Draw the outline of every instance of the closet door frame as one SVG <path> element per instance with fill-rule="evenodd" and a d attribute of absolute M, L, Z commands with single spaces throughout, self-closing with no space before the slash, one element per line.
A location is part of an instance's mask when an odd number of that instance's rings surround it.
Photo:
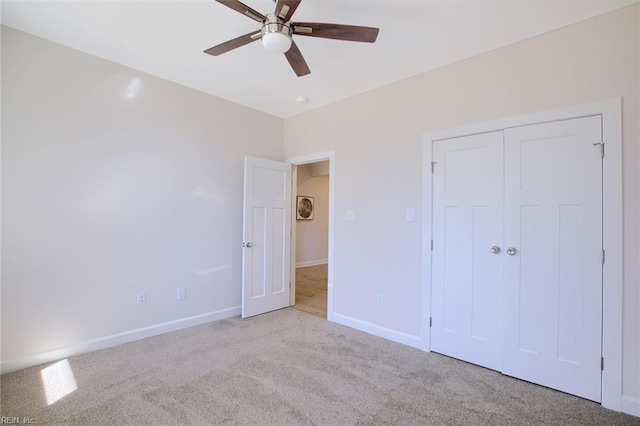
<path fill-rule="evenodd" d="M 433 237 L 432 220 L 432 146 L 435 141 L 488 132 L 498 131 L 514 127 L 598 115 L 602 116 L 602 132 L 605 154 L 603 160 L 603 244 L 607 259 L 603 267 L 603 284 L 602 353 L 605 360 L 605 367 L 602 373 L 602 406 L 617 411 L 621 411 L 622 397 L 622 318 L 623 296 L 623 216 L 622 193 L 622 101 L 620 97 L 588 104 L 541 112 L 468 125 L 426 133 L 423 137 L 423 207 L 422 305 L 421 346 L 425 351 L 430 351 L 431 281 L 431 242 Z"/>

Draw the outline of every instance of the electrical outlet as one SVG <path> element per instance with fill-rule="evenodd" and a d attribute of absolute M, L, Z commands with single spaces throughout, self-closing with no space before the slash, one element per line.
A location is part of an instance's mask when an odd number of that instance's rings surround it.
<path fill-rule="evenodd" d="M 137 304 L 139 305 L 146 304 L 146 293 L 144 292 L 139 292 L 137 295 Z"/>
<path fill-rule="evenodd" d="M 376 296 L 376 302 L 377 306 L 383 306 L 383 294 L 379 293 Z"/>
<path fill-rule="evenodd" d="M 185 300 L 186 298 L 186 288 L 184 287 L 180 287 L 178 288 L 177 289 L 177 300 Z"/>
<path fill-rule="evenodd" d="M 355 221 L 355 210 L 351 209 L 347 209 L 345 213 L 345 220 L 350 221 Z"/>

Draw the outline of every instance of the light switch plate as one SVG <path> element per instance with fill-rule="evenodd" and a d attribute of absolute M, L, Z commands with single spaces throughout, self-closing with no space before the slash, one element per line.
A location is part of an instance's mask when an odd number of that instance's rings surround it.
<path fill-rule="evenodd" d="M 180 287 L 178 288 L 177 289 L 177 300 L 185 300 L 186 298 L 186 288 L 184 287 Z"/>
<path fill-rule="evenodd" d="M 415 213 L 414 209 L 410 208 L 409 207 L 406 211 L 406 216 L 405 214 L 406 220 L 407 222 L 411 222 L 415 221 Z"/>

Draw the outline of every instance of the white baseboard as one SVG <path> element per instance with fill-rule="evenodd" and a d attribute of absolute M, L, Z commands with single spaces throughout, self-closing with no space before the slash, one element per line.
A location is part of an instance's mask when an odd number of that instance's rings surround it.
<path fill-rule="evenodd" d="M 624 413 L 639 417 L 640 417 L 640 399 L 629 397 L 631 396 L 624 396 L 623 394 L 621 404 L 621 411 Z"/>
<path fill-rule="evenodd" d="M 321 259 L 323 260 L 316 260 L 300 262 L 296 262 L 296 268 L 314 266 L 318 265 L 327 264 L 329 260 L 325 259 Z"/>
<path fill-rule="evenodd" d="M 424 345 L 419 336 L 411 335 L 386 328 L 367 322 L 358 320 L 335 312 L 328 316 L 329 320 L 342 325 L 362 331 L 369 334 L 419 349 L 424 350 Z"/>
<path fill-rule="evenodd" d="M 58 360 L 135 341 L 186 328 L 235 316 L 240 315 L 241 306 L 226 309 L 159 324 L 99 338 L 77 343 L 66 347 L 1 362 L 0 367 L 0 374 L 11 372 Z"/>

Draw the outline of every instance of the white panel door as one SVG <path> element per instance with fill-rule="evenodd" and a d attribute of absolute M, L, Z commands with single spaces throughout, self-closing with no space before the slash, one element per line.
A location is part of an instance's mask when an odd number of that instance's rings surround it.
<path fill-rule="evenodd" d="M 243 237 L 242 315 L 244 318 L 290 306 L 290 244 L 291 222 L 291 165 L 273 161 L 250 157 L 245 157 Z"/>
<path fill-rule="evenodd" d="M 599 143 L 601 139 L 601 117 L 597 116 L 514 128 L 505 130 L 505 247 L 514 249 L 504 257 L 504 344 L 503 373 L 596 401 L 601 399 L 602 240 L 602 161 Z"/>
<path fill-rule="evenodd" d="M 434 243 L 432 255 L 432 313 L 431 350 L 493 369 L 500 369 L 502 305 L 502 252 L 492 253 L 492 247 L 501 248 L 503 217 L 503 131 L 434 142 L 433 157 L 435 164 L 433 178 L 433 235 Z"/>

